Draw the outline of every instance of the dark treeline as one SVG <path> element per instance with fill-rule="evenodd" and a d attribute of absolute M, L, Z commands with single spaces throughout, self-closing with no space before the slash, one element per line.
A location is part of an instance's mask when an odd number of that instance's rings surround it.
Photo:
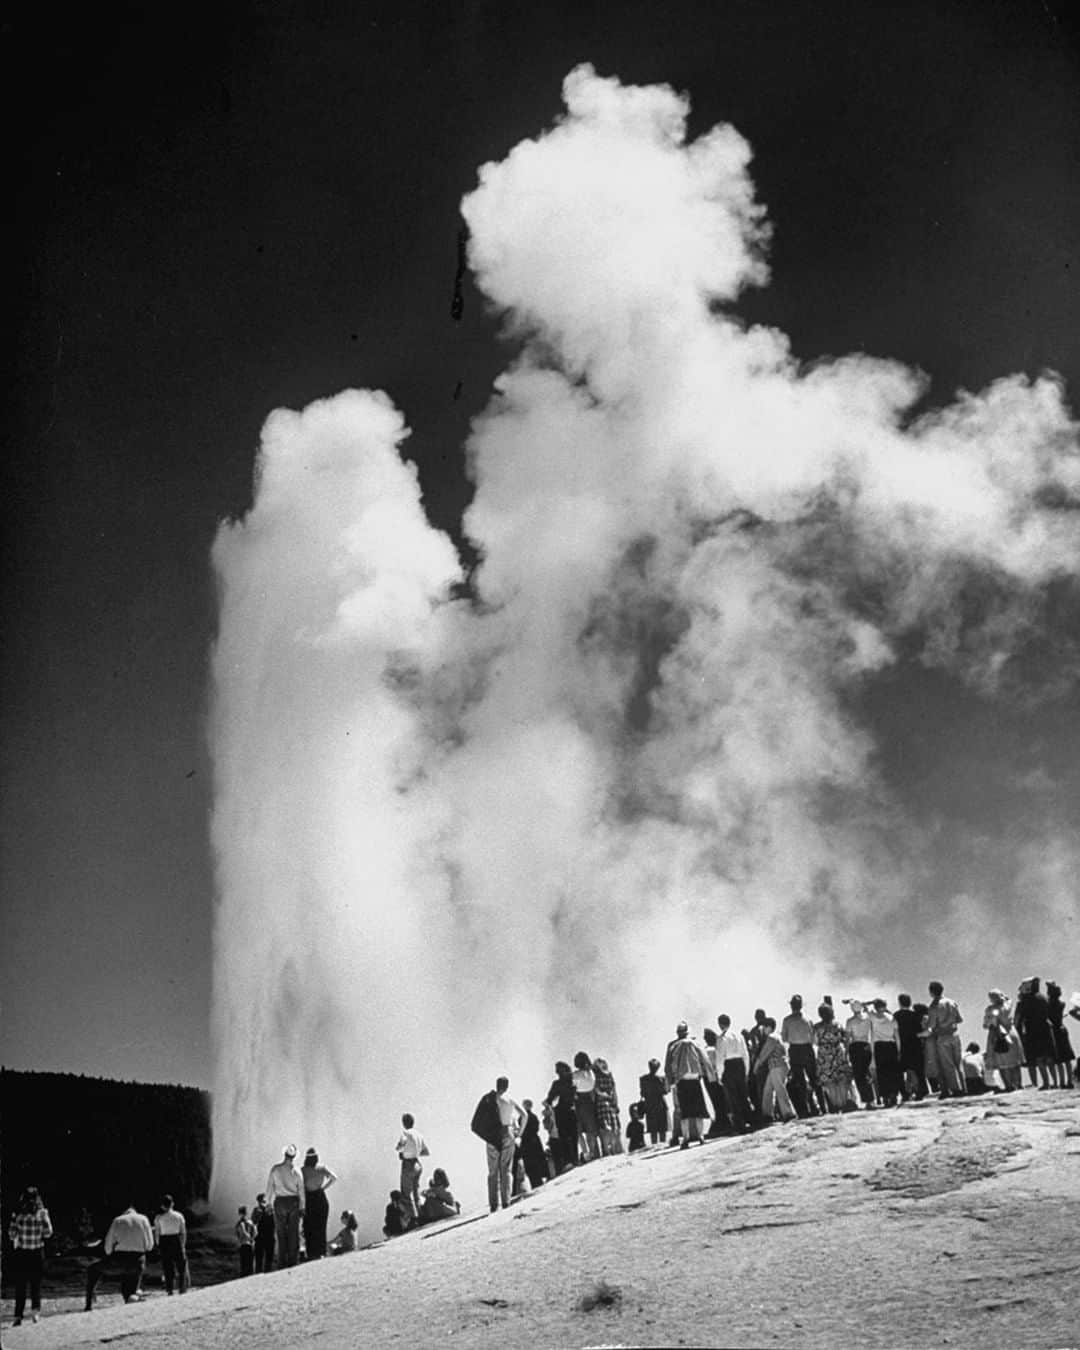
<path fill-rule="evenodd" d="M 161 1193 L 171 1193 L 179 1210 L 202 1209 L 208 1194 L 211 1164 L 210 1094 L 190 1087 L 121 1082 L 72 1074 L 0 1071 L 0 1147 L 2 1151 L 2 1204 L 5 1221 L 14 1210 L 23 1187 L 32 1184 L 40 1188 L 61 1245 L 101 1235 L 113 1217 L 132 1202 L 143 1213 L 156 1214 Z"/>

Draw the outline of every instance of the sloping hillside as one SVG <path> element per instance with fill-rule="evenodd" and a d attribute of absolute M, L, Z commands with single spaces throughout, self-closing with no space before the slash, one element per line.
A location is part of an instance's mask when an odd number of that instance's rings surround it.
<path fill-rule="evenodd" d="M 571 1347 L 604 1346 L 977 1347 L 1064 1346 L 1080 1340 L 1080 1093 L 1027 1091 L 1012 1097 L 928 1103 L 772 1128 L 747 1139 L 609 1159 L 572 1172 L 498 1215 L 427 1229 L 355 1255 L 138 1305 L 105 1305 L 91 1314 L 56 1315 L 6 1334 L 10 1347 L 82 1346 L 134 1334 L 133 1344 L 155 1350 L 228 1350 L 241 1343 L 334 1350 L 364 1346 Z"/>

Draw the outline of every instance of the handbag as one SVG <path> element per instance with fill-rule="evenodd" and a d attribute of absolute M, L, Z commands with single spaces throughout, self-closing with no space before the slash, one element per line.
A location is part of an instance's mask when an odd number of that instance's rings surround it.
<path fill-rule="evenodd" d="M 994 1051 L 998 1054 L 1008 1054 L 1011 1048 L 1011 1043 L 1008 1037 L 998 1031 L 994 1043 Z"/>

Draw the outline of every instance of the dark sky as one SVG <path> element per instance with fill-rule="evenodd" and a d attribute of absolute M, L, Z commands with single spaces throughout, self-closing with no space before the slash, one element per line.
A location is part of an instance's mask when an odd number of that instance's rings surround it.
<path fill-rule="evenodd" d="M 507 354 L 468 285 L 462 321 L 451 318 L 461 200 L 481 164 L 551 124 L 564 74 L 582 60 L 627 82 L 667 82 L 691 94 L 693 133 L 730 120 L 755 149 L 752 174 L 775 227 L 772 284 L 739 306 L 745 317 L 782 327 L 803 360 L 855 350 L 898 357 L 933 375 L 932 400 L 1013 371 L 1061 370 L 1075 403 L 1080 382 L 1080 55 L 1063 0 L 645 3 L 288 4 L 224 5 L 211 23 L 155 5 L 24 13 L 4 25 L 6 162 L 16 180 L 13 327 L 18 353 L 4 467 L 5 536 L 2 725 L 3 1062 L 9 1066 L 207 1084 L 211 882 L 207 835 L 210 778 L 204 739 L 208 654 L 216 619 L 208 553 L 218 521 L 247 509 L 258 430 L 267 412 L 355 386 L 384 388 L 407 415 L 431 518 L 453 530 L 467 496 L 460 445 Z M 964 727 L 944 770 L 935 728 L 919 739 L 899 712 L 893 750 L 941 801 L 965 797 Z M 1016 718 L 999 751 L 1022 757 L 1032 729 Z M 937 727 L 950 724 L 947 694 L 923 690 Z"/>

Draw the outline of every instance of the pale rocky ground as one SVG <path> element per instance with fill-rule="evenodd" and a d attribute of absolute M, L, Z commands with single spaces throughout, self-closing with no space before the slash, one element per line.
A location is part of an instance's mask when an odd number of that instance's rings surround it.
<path fill-rule="evenodd" d="M 4 1331 L 9 1349 L 102 1345 L 116 1340 L 155 1350 L 229 1350 L 233 1347 L 499 1347 L 759 1346 L 798 1347 L 1063 1347 L 1080 1345 L 1080 1092 L 1026 1090 L 1014 1096 L 917 1105 L 773 1127 L 749 1138 L 603 1160 L 568 1174 L 495 1216 L 429 1228 L 354 1255 L 125 1307 L 111 1291 L 91 1315 L 50 1305 L 41 1323 Z"/>

